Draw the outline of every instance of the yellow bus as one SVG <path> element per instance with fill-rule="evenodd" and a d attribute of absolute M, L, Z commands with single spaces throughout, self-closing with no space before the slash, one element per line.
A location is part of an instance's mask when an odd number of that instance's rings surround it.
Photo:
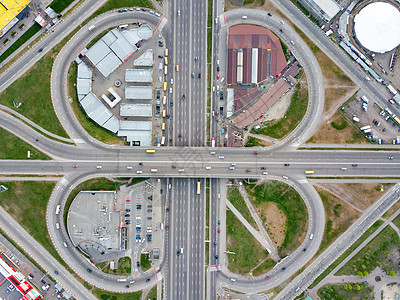
<path fill-rule="evenodd" d="M 165 52 L 165 57 L 168 57 L 168 49 L 166 47 Z"/>
<path fill-rule="evenodd" d="M 305 174 L 314 174 L 314 171 L 312 170 L 307 170 L 306 169 Z"/>
<path fill-rule="evenodd" d="M 146 153 L 154 153 L 157 151 L 154 149 L 148 149 L 147 148 Z"/>
<path fill-rule="evenodd" d="M 201 191 L 201 183 L 199 179 L 197 182 L 197 194 L 200 195 Z"/>
<path fill-rule="evenodd" d="M 167 82 L 164 82 L 163 89 L 165 92 L 167 89 Z"/>
<path fill-rule="evenodd" d="M 169 58 L 165 57 L 165 64 L 167 67 L 168 63 L 168 59 Z"/>
<path fill-rule="evenodd" d="M 165 128 L 165 123 L 162 123 L 162 129 L 164 132 Z"/>
<path fill-rule="evenodd" d="M 166 116 L 166 110 L 164 108 L 162 115 L 163 118 L 167 117 Z"/>

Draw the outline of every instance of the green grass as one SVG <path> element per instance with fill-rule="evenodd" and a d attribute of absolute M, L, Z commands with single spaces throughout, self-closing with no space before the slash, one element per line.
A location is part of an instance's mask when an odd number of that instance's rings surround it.
<path fill-rule="evenodd" d="M 96 139 L 105 143 L 114 144 L 123 144 L 123 138 L 117 136 L 111 132 L 100 126 L 88 117 L 86 113 L 80 104 L 77 95 L 76 87 L 77 65 L 73 62 L 70 66 L 68 74 L 68 81 L 67 85 L 68 89 L 68 94 L 72 99 L 71 106 L 78 120 L 83 127 L 90 135 Z"/>
<path fill-rule="evenodd" d="M 254 276 L 258 276 L 262 274 L 264 274 L 268 271 L 272 269 L 276 264 L 276 262 L 272 259 L 267 259 L 256 268 L 252 271 L 252 273 Z"/>
<path fill-rule="evenodd" d="M 283 212 L 286 217 L 285 232 L 285 237 L 284 241 L 278 249 L 280 257 L 283 257 L 294 251 L 302 242 L 305 232 L 307 231 L 308 215 L 306 207 L 301 197 L 295 189 L 282 182 L 273 181 L 269 181 L 255 186 L 245 184 L 248 194 L 252 196 L 250 198 L 256 207 L 261 207 L 268 202 L 272 202 L 276 203 L 278 208 Z M 263 219 L 268 216 L 262 216 Z"/>
<path fill-rule="evenodd" d="M 118 264 L 118 269 L 110 269 L 110 265 L 109 261 L 96 264 L 97 268 L 101 270 L 102 272 L 110 274 L 119 275 L 130 275 L 131 273 L 131 258 L 129 257 L 123 257 L 119 259 Z"/>
<path fill-rule="evenodd" d="M 344 266 L 336 273 L 339 275 L 357 275 L 357 271 L 365 272 L 363 271 L 371 272 L 377 267 L 379 267 L 388 274 L 392 270 L 399 274 L 400 273 L 397 267 L 398 261 L 400 242 L 399 236 L 397 234 L 390 226 L 387 226 L 367 245 L 362 249 Z"/>
<path fill-rule="evenodd" d="M 54 9 L 57 13 L 60 13 L 71 4 L 74 0 L 55 0 L 51 2 L 50 7 Z"/>
<path fill-rule="evenodd" d="M 135 292 L 131 293 L 123 293 L 125 294 L 119 293 L 114 293 L 106 291 L 97 288 L 93 288 L 92 292 L 98 299 L 103 300 L 140 300 L 142 295 L 142 291 Z"/>
<path fill-rule="evenodd" d="M 308 17 L 311 21 L 319 26 L 319 23 L 317 19 L 311 15 L 307 9 L 299 2 L 297 1 L 299 0 L 291 0 L 293 4 L 294 4 Z"/>
<path fill-rule="evenodd" d="M 345 120 L 340 124 L 339 124 L 335 122 L 331 122 L 331 126 L 337 130 L 341 130 L 345 129 L 348 125 L 348 124 Z"/>
<path fill-rule="evenodd" d="M 0 185 L 7 186 L 8 190 L 0 194 L 0 204 L 21 226 L 54 257 L 69 270 L 65 263 L 58 254 L 53 245 L 50 239 L 46 224 L 46 210 L 48 201 L 52 191 L 55 186 L 55 182 L 18 181 L 13 182 L 0 182 Z"/>
<path fill-rule="evenodd" d="M 351 217 L 351 213 L 346 213 L 348 209 L 354 210 L 346 205 L 344 208 L 342 204 L 338 203 L 339 199 L 330 193 L 325 191 L 317 190 L 319 195 L 320 196 L 324 206 L 326 219 L 326 222 L 324 234 L 320 247 L 316 255 L 320 254 L 339 236 L 348 229 L 348 228 L 360 215 L 360 213 L 355 214 Z M 340 222 L 337 220 L 342 216 L 342 221 Z"/>
<path fill-rule="evenodd" d="M 41 59 L 27 72 L 9 86 L 4 92 L 0 94 L 0 103 L 17 111 L 48 131 L 63 137 L 69 137 L 61 125 L 54 111 L 50 94 L 50 81 L 51 71 L 54 60 L 54 56 L 55 50 L 53 49 Z M 13 101 L 22 102 L 22 105 L 17 109 L 14 108 Z"/>
<path fill-rule="evenodd" d="M 299 82 L 295 87 L 295 91 L 291 100 L 291 103 L 285 115 L 282 119 L 269 121 L 263 123 L 263 127 L 256 132 L 259 134 L 261 134 L 275 138 L 282 138 L 291 132 L 298 124 L 306 113 L 308 101 L 308 89 Z"/>
<path fill-rule="evenodd" d="M 379 220 L 374 223 L 371 227 L 367 229 L 365 233 L 354 243 L 335 261 L 323 272 L 319 275 L 311 285 L 310 288 L 311 288 L 315 287 L 318 283 L 330 273 L 351 253 L 366 239 L 374 232 L 383 224 L 383 221 Z"/>
<path fill-rule="evenodd" d="M 151 261 L 149 259 L 149 254 L 145 254 L 143 253 L 142 252 L 140 261 L 141 267 L 141 269 L 144 271 L 146 271 L 150 269 L 151 267 Z"/>
<path fill-rule="evenodd" d="M 17 41 L 10 46 L 4 53 L 0 55 L 0 62 L 2 62 L 27 41 L 38 32 L 40 31 L 41 27 L 38 23 L 34 23 L 24 34 L 19 37 Z"/>
<path fill-rule="evenodd" d="M 241 194 L 240 193 L 238 188 L 229 188 L 228 190 L 227 197 L 232 204 L 242 215 L 249 223 L 251 226 L 257 229 L 257 226 L 255 221 L 252 217 L 250 212 L 247 207 L 245 202 Z"/>
<path fill-rule="evenodd" d="M 110 191 L 113 190 L 117 190 L 120 185 L 125 183 L 120 181 L 112 181 L 106 178 L 96 178 L 81 183 L 70 193 L 65 206 L 64 211 L 64 223 L 66 224 L 69 207 L 70 207 L 73 200 L 80 191 L 88 191 L 106 190 Z M 131 185 L 145 180 L 145 178 L 132 178 Z"/>
<path fill-rule="evenodd" d="M 27 159 L 27 151 L 30 151 L 31 155 L 31 159 L 36 160 L 51 160 L 51 158 L 45 154 L 41 152 L 32 146 L 6 130 L 0 127 L 0 132 L 1 140 L 3 140 L 2 145 L 3 145 L 0 149 L 0 159 Z"/>
<path fill-rule="evenodd" d="M 394 224 L 400 229 L 400 215 L 399 215 L 391 222 Z"/>
<path fill-rule="evenodd" d="M 339 300 L 369 300 L 369 299 L 373 300 L 374 298 L 373 288 L 367 285 L 357 284 L 356 282 L 352 284 L 334 285 L 325 285 L 319 289 L 318 294 L 321 300 L 332 300 L 330 299 Z"/>
<path fill-rule="evenodd" d="M 150 0 L 109 0 L 109 1 L 97 10 L 92 16 L 92 18 L 105 12 L 116 9 L 121 8 L 138 6 L 141 7 L 150 8 L 154 8 Z"/>
<path fill-rule="evenodd" d="M 153 286 L 151 290 L 149 292 L 147 298 L 146 296 L 146 300 L 157 300 L 157 285 L 156 285 L 154 286 Z"/>
<path fill-rule="evenodd" d="M 235 215 L 229 210 L 226 213 L 227 242 L 227 250 L 236 253 L 234 254 L 228 254 L 228 269 L 234 273 L 243 274 L 247 274 L 263 260 L 268 257 L 268 253 L 248 231 Z M 213 243 L 211 247 L 214 247 Z"/>
<path fill-rule="evenodd" d="M 248 137 L 245 147 L 254 147 L 259 146 L 263 147 L 264 145 L 262 144 L 262 140 L 259 139 L 251 136 L 248 136 Z"/>

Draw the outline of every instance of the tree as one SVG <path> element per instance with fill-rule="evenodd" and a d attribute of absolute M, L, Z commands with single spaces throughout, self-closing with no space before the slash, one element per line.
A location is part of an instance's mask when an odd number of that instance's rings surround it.
<path fill-rule="evenodd" d="M 357 271 L 357 276 L 362 277 L 363 277 L 363 273 L 361 271 Z"/>
<path fill-rule="evenodd" d="M 350 283 L 348 286 L 349 291 L 353 290 L 352 289 L 352 285 Z"/>
<path fill-rule="evenodd" d="M 355 290 L 359 291 L 360 290 L 361 290 L 360 284 L 359 286 L 356 282 L 355 284 Z"/>
<path fill-rule="evenodd" d="M 361 265 L 362 268 L 365 269 L 366 269 L 366 266 L 365 265 Z"/>
<path fill-rule="evenodd" d="M 366 271 L 363 271 L 363 275 L 366 277 L 370 274 Z"/>
<path fill-rule="evenodd" d="M 394 277 L 397 275 L 395 273 L 392 269 L 389 273 L 389 276 Z"/>

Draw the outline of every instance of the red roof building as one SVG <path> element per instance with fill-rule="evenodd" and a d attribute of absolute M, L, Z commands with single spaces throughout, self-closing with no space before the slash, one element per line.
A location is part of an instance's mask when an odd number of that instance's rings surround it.
<path fill-rule="evenodd" d="M 230 85 L 244 84 L 243 85 L 260 83 L 265 80 L 270 76 L 275 76 L 281 72 L 287 65 L 285 57 L 278 37 L 269 30 L 263 27 L 254 25 L 237 25 L 229 28 L 228 43 L 228 59 L 227 82 Z"/>

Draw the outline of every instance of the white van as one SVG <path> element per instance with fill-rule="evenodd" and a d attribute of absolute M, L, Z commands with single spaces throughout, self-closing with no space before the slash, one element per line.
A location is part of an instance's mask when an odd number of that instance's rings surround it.
<path fill-rule="evenodd" d="M 91 31 L 95 28 L 95 25 L 93 25 L 89 27 L 88 30 Z"/>
<path fill-rule="evenodd" d="M 282 178 L 286 180 L 288 179 L 288 176 L 283 175 Z"/>
<path fill-rule="evenodd" d="M 155 169 L 151 169 L 152 174 L 153 173 L 155 173 L 159 170 Z"/>
<path fill-rule="evenodd" d="M 55 225 L 57 230 L 58 229 L 60 228 L 59 223 L 56 223 Z"/>
<path fill-rule="evenodd" d="M 211 170 L 211 166 L 206 166 L 205 169 L 207 170 Z"/>
<path fill-rule="evenodd" d="M 184 172 L 184 169 L 179 169 L 178 172 Z"/>
<path fill-rule="evenodd" d="M 242 16 L 242 19 L 245 20 L 247 19 L 247 16 Z"/>
<path fill-rule="evenodd" d="M 132 170 L 132 168 L 133 167 L 129 166 L 128 165 L 127 170 Z"/>
<path fill-rule="evenodd" d="M 183 248 L 181 246 L 180 253 L 183 254 Z"/>
<path fill-rule="evenodd" d="M 138 169 L 137 174 L 142 174 L 142 172 L 143 171 L 139 170 Z"/>
<path fill-rule="evenodd" d="M 66 243 L 67 242 L 63 242 L 64 247 L 67 248 L 68 247 Z"/>

